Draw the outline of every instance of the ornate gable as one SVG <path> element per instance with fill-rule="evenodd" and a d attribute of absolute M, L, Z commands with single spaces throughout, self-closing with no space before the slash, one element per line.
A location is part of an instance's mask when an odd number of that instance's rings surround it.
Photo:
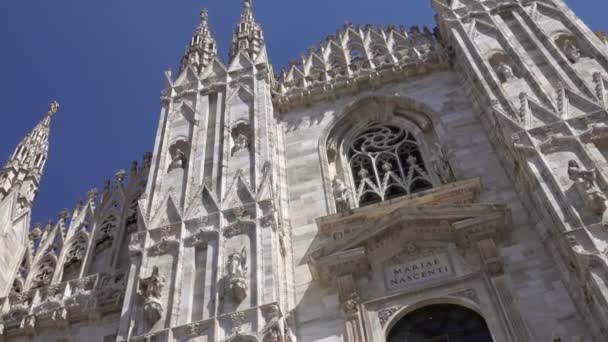
<path fill-rule="evenodd" d="M 311 255 L 309 264 L 314 278 L 324 283 L 330 282 L 338 276 L 348 273 L 356 274 L 370 270 L 370 256 L 380 252 L 395 255 L 384 262 L 407 261 L 406 254 L 420 258 L 440 253 L 446 253 L 449 245 L 454 245 L 463 255 L 475 249 L 478 242 L 489 239 L 498 242 L 509 239 L 511 228 L 511 212 L 506 206 L 491 204 L 472 204 L 481 188 L 479 178 L 456 183 L 414 195 L 354 210 L 352 215 L 333 215 L 316 220 L 321 234 L 326 240 Z M 405 246 L 401 243 L 395 241 L 406 241 Z"/>

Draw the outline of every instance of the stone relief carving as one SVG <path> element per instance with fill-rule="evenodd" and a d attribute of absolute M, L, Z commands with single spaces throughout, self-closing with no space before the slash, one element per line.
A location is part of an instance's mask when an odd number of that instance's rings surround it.
<path fill-rule="evenodd" d="M 399 309 L 398 307 L 391 307 L 393 308 L 384 309 L 379 311 L 378 314 L 378 318 L 382 327 L 384 327 L 389 320 Z"/>
<path fill-rule="evenodd" d="M 349 191 L 346 185 L 340 179 L 336 178 L 333 182 L 333 191 L 337 213 L 343 215 L 347 215 L 351 212 L 351 208 Z"/>
<path fill-rule="evenodd" d="M 247 251 L 244 247 L 241 252 L 235 252 L 229 255 L 227 266 L 227 280 L 230 291 L 234 299 L 238 302 L 240 302 L 247 296 L 248 288 L 246 281 L 247 271 Z"/>
<path fill-rule="evenodd" d="M 139 288 L 141 295 L 145 299 L 144 308 L 144 314 L 149 323 L 153 324 L 161 318 L 164 310 L 161 301 L 163 289 L 166 281 L 164 277 L 157 266 L 154 266 L 150 277 L 144 278 L 140 278 L 140 283 Z"/>
<path fill-rule="evenodd" d="M 581 196 L 587 203 L 587 204 L 596 214 L 601 215 L 602 219 L 601 223 L 605 226 L 608 226 L 608 206 L 606 197 L 596 184 L 596 170 L 587 170 L 579 166 L 578 162 L 575 160 L 570 160 L 568 163 L 568 174 L 570 178 L 575 184 L 575 186 Z"/>
<path fill-rule="evenodd" d="M 186 328 L 186 336 L 192 338 L 200 336 L 205 330 L 205 328 L 202 324 L 198 323 L 193 323 L 195 324 L 188 325 Z"/>

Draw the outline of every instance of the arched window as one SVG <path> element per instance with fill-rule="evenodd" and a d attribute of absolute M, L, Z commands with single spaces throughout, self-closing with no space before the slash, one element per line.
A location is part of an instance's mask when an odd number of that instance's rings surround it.
<path fill-rule="evenodd" d="M 399 196 L 406 195 L 432 188 L 432 182 L 428 174 L 417 142 L 414 136 L 403 128 L 392 125 L 377 124 L 365 129 L 355 137 L 349 147 L 348 158 L 352 177 L 355 186 L 356 196 L 359 206 L 363 206 L 391 199 Z"/>
<path fill-rule="evenodd" d="M 448 304 L 441 304 L 424 307 L 407 315 L 398 322 L 390 331 L 386 342 L 414 342 L 421 341 L 444 342 L 493 342 L 488 326 L 482 316 L 471 310 L 461 306 Z"/>

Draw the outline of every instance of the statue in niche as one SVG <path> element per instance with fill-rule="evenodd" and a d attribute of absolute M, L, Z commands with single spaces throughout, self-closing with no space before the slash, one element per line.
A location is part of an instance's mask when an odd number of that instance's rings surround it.
<path fill-rule="evenodd" d="M 198 52 L 194 52 L 189 55 L 189 65 L 196 66 L 198 66 L 200 63 L 200 57 Z"/>
<path fill-rule="evenodd" d="M 508 82 L 516 77 L 515 76 L 515 75 L 511 66 L 510 66 L 504 62 L 500 62 L 497 68 L 497 73 L 505 80 L 502 82 Z"/>
<path fill-rule="evenodd" d="M 602 216 L 602 223 L 604 226 L 608 226 L 608 206 L 606 197 L 599 188 L 596 183 L 596 170 L 586 170 L 580 167 L 576 160 L 570 160 L 568 164 L 568 174 L 570 179 L 575 182 L 575 185 L 579 193 L 595 213 Z"/>
<path fill-rule="evenodd" d="M 178 168 L 183 169 L 186 167 L 187 163 L 187 158 L 184 152 L 179 148 L 178 147 L 175 151 L 174 155 L 170 164 L 168 172 Z"/>
<path fill-rule="evenodd" d="M 449 153 L 448 153 L 443 145 L 436 143 L 435 146 L 435 150 L 436 160 L 433 166 L 436 174 L 439 178 L 442 184 L 447 184 L 455 181 L 456 178 L 453 171 L 448 158 Z"/>
<path fill-rule="evenodd" d="M 145 301 L 144 304 L 144 314 L 149 323 L 153 324 L 161 318 L 163 313 L 163 307 L 161 301 L 162 293 L 165 283 L 165 278 L 161 275 L 158 267 L 154 265 L 151 277 L 140 279 L 139 289 L 141 294 Z"/>
<path fill-rule="evenodd" d="M 349 197 L 349 192 L 347 187 L 341 179 L 336 178 L 333 182 L 333 191 L 335 202 L 337 212 L 342 215 L 348 215 L 351 211 L 351 207 Z"/>
<path fill-rule="evenodd" d="M 568 58 L 572 63 L 574 63 L 578 62 L 581 56 L 581 54 L 580 49 L 579 49 L 574 45 L 570 39 L 566 39 L 563 44 L 563 51 Z"/>
<path fill-rule="evenodd" d="M 241 133 L 234 139 L 234 144 L 235 144 L 232 151 L 232 155 L 242 151 L 248 151 L 249 147 L 249 138 L 245 135 Z"/>
<path fill-rule="evenodd" d="M 247 295 L 248 288 L 246 283 L 247 269 L 247 251 L 244 247 L 241 252 L 235 252 L 229 255 L 227 266 L 227 279 L 229 287 L 235 300 L 241 302 Z"/>

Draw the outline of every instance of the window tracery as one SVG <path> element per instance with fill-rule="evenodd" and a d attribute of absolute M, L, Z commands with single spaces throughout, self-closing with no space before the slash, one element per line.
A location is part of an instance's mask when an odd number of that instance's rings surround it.
<path fill-rule="evenodd" d="M 117 227 L 117 222 L 116 218 L 112 215 L 104 220 L 100 228 L 98 237 L 96 243 L 96 247 L 95 252 L 98 253 L 108 248 L 112 245 L 115 238 L 115 234 Z"/>
<path fill-rule="evenodd" d="M 86 252 L 87 246 L 87 239 L 80 235 L 72 245 L 68 251 L 66 257 L 65 268 L 73 267 L 81 264 L 84 258 Z"/>
<path fill-rule="evenodd" d="M 417 142 L 414 136 L 405 129 L 392 125 L 376 124 L 366 129 L 355 138 L 349 146 L 348 159 L 357 199 L 359 206 L 363 206 L 432 188 L 433 183 L 427 171 Z"/>
<path fill-rule="evenodd" d="M 50 285 L 53 275 L 55 271 L 56 265 L 55 261 L 50 258 L 46 258 L 40 265 L 34 277 L 33 282 L 33 288 L 36 288 L 45 286 Z"/>

